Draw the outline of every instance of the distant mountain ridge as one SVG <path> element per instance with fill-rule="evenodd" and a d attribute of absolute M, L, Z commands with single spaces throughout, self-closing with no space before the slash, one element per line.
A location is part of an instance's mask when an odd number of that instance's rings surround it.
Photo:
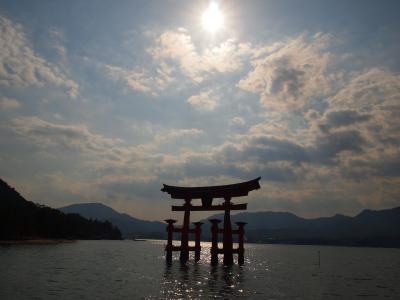
<path fill-rule="evenodd" d="M 248 223 L 245 228 L 247 242 L 274 243 L 310 244 L 344 245 L 355 246 L 369 246 L 400 247 L 400 207 L 390 209 L 378 210 L 364 210 L 354 217 L 337 214 L 331 217 L 323 217 L 311 219 L 306 219 L 289 212 L 245 212 L 230 216 L 235 229 L 234 222 L 241 221 Z M 165 238 L 166 224 L 161 222 L 153 222 L 137 219 L 126 214 L 118 212 L 111 208 L 99 203 L 87 203 L 85 204 L 76 204 L 61 208 L 62 211 L 78 213 L 88 218 L 103 220 L 107 220 L 119 227 L 124 237 Z M 217 214 L 203 220 L 202 233 L 203 239 L 210 239 L 210 223 L 208 219 L 215 218 L 223 220 L 223 214 Z"/>
<path fill-rule="evenodd" d="M 86 218 L 103 221 L 107 220 L 116 226 L 121 230 L 123 237 L 128 238 L 138 237 L 139 238 L 165 238 L 165 223 L 154 221 L 148 221 L 135 218 L 125 213 L 120 213 L 105 205 L 100 203 L 84 203 L 82 204 L 75 204 L 59 208 L 59 209 L 65 213 L 76 213 Z"/>
<path fill-rule="evenodd" d="M 75 204 L 63 207 L 58 210 L 28 201 L 4 181 L 0 179 L 0 239 L 56 238 L 91 239 L 105 238 L 110 239 L 121 238 L 120 231 L 124 237 L 165 238 L 166 232 L 166 226 L 163 222 L 141 220 L 124 213 L 120 213 L 102 203 L 95 203 Z M 373 210 L 366 209 L 353 217 L 337 214 L 331 217 L 305 219 L 288 212 L 244 212 L 231 216 L 232 223 L 240 221 L 249 223 L 245 226 L 246 237 L 249 242 L 306 244 L 317 244 L 365 246 L 400 247 L 400 206 L 391 209 Z M 203 238 L 207 239 L 210 235 L 210 224 L 207 219 L 216 218 L 223 219 L 223 214 L 217 214 L 205 219 L 202 232 Z"/>
<path fill-rule="evenodd" d="M 321 244 L 365 246 L 400 247 L 400 207 L 390 209 L 378 210 L 377 211 L 366 209 L 357 215 L 352 217 L 337 214 L 331 217 L 324 217 L 312 219 L 305 219 L 297 216 L 291 213 L 283 212 L 246 212 L 233 215 L 231 217 L 232 222 L 243 221 L 248 223 L 245 228 L 248 241 L 256 242 L 279 243 L 312 244 Z M 202 220 L 205 223 L 204 232 L 208 232 L 209 226 L 207 220 Z M 223 220 L 223 214 L 218 214 L 210 217 Z"/>

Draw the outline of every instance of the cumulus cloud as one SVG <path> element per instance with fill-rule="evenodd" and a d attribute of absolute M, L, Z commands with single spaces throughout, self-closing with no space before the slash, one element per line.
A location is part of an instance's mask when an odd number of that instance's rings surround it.
<path fill-rule="evenodd" d="M 345 128 L 355 131 L 365 140 L 363 147 L 363 155 L 350 156 L 343 158 L 345 165 L 342 172 L 354 178 L 395 176 L 397 173 L 393 171 L 398 164 L 400 132 L 400 126 L 398 121 L 400 117 L 400 75 L 381 69 L 373 68 L 362 72 L 353 73 L 348 83 L 336 94 L 329 99 L 329 108 L 320 120 L 315 120 L 320 128 L 324 129 L 328 128 L 332 131 L 339 131 Z"/>
<path fill-rule="evenodd" d="M 245 137 L 241 136 L 238 140 L 223 147 L 221 153 L 226 162 L 247 161 L 249 166 L 252 160 L 262 165 L 274 162 L 284 162 L 297 167 L 308 168 L 311 175 L 315 174 L 313 178 L 307 177 L 308 183 L 317 182 L 324 178 L 349 191 L 359 182 L 365 182 L 361 185 L 366 188 L 368 182 L 375 187 L 384 184 L 394 184 L 398 178 L 397 166 L 398 166 L 400 131 L 399 119 L 400 115 L 400 76 L 387 70 L 374 68 L 354 72 L 350 71 L 333 84 L 336 88 L 330 88 L 328 80 L 323 101 L 311 101 L 306 110 L 304 105 L 307 98 L 298 106 L 294 103 L 286 102 L 282 105 L 275 103 L 266 105 L 274 109 L 263 122 L 253 125 Z M 256 81 L 262 77 L 253 77 L 252 88 L 261 87 L 258 91 L 262 97 L 266 88 L 270 87 L 264 95 L 264 101 L 278 101 L 277 95 L 287 93 L 298 99 L 307 94 L 305 91 L 311 91 L 308 98 L 318 99 L 320 92 L 307 87 L 308 83 L 297 80 L 301 73 L 287 74 L 289 82 L 286 90 L 274 94 L 273 85 L 269 86 L 267 81 Z M 260 53 L 261 58 L 266 53 L 272 53 L 254 63 L 257 68 L 248 76 L 253 75 L 260 63 L 267 61 L 286 46 L 279 44 Z M 322 67 L 323 72 L 319 73 L 330 79 L 340 77 L 330 73 L 326 67 Z M 326 66 L 337 62 L 328 56 Z M 357 193 L 368 198 L 361 186 Z M 293 112 L 290 107 L 302 107 L 304 109 Z M 302 48 L 295 47 L 303 57 Z M 376 203 L 380 202 L 378 195 L 374 195 Z M 268 79 L 280 79 L 265 71 L 271 75 Z M 393 198 L 393 194 L 388 193 L 388 197 Z M 279 116 L 273 113 L 279 111 Z M 287 60 L 283 65 L 287 67 Z"/>
<path fill-rule="evenodd" d="M 153 82 L 150 76 L 143 71 L 127 70 L 123 68 L 109 65 L 106 65 L 105 68 L 108 73 L 112 78 L 120 80 L 124 80 L 129 87 L 134 90 L 139 92 L 148 93 L 154 96 L 158 95 L 154 90 Z"/>
<path fill-rule="evenodd" d="M 201 59 L 198 55 L 190 36 L 182 29 L 178 31 L 167 31 L 160 35 L 155 41 L 155 45 L 147 50 L 150 55 L 157 61 L 161 61 L 169 59 L 175 60 L 178 62 L 182 72 L 197 82 L 199 82 L 203 80 L 201 73 L 204 67 L 201 63 Z"/>
<path fill-rule="evenodd" d="M 307 151 L 304 147 L 294 142 L 286 139 L 268 136 L 253 136 L 241 141 L 241 143 L 233 143 L 225 145 L 221 150 L 220 154 L 222 159 L 227 162 L 244 161 L 253 161 L 259 163 L 282 161 L 299 162 L 308 160 Z"/>
<path fill-rule="evenodd" d="M 148 53 L 152 56 L 155 61 L 163 62 L 167 62 L 171 61 L 177 64 L 184 75 L 188 77 L 194 82 L 198 83 L 203 81 L 205 77 L 214 73 L 223 73 L 232 72 L 240 69 L 243 65 L 243 58 L 251 53 L 251 47 L 247 44 L 239 43 L 231 39 L 224 42 L 217 46 L 211 47 L 207 47 L 204 51 L 200 52 L 194 44 L 190 36 L 185 29 L 180 29 L 175 31 L 170 30 L 163 33 L 155 40 L 153 46 L 148 49 Z"/>
<path fill-rule="evenodd" d="M 145 69 L 128 69 L 121 67 L 110 65 L 105 65 L 104 67 L 107 73 L 111 78 L 124 81 L 130 89 L 155 96 L 162 90 L 171 83 L 174 79 L 171 75 L 173 71 L 172 67 L 168 66 L 164 63 L 161 63 L 153 73 Z"/>
<path fill-rule="evenodd" d="M 188 98 L 187 101 L 190 104 L 195 108 L 201 111 L 211 111 L 215 109 L 217 105 L 218 97 L 214 91 L 210 90 L 206 90 L 196 95 L 193 95 Z"/>
<path fill-rule="evenodd" d="M 187 31 L 182 29 L 165 31 L 154 40 L 152 46 L 147 49 L 147 53 L 152 57 L 152 63 L 158 66 L 157 71 L 146 68 L 132 70 L 127 68 L 112 66 L 106 66 L 108 73 L 115 78 L 124 80 L 130 88 L 142 92 L 157 95 L 156 90 L 162 90 L 169 85 L 179 73 L 172 74 L 172 69 L 178 71 L 193 83 L 198 84 L 217 74 L 229 73 L 242 71 L 251 61 L 252 69 L 246 77 L 241 79 L 237 85 L 240 88 L 260 95 L 261 102 L 265 105 L 277 108 L 298 108 L 311 98 L 326 95 L 331 88 L 330 79 L 326 73 L 331 57 L 326 49 L 333 37 L 327 34 L 317 34 L 312 37 L 304 35 L 290 39 L 285 43 L 279 42 L 271 46 L 255 47 L 248 43 L 241 43 L 230 38 L 218 45 L 206 47 L 201 50 L 195 45 Z M 194 97 L 192 103 L 198 103 Z M 202 99 L 206 96 L 203 91 Z"/>
<path fill-rule="evenodd" d="M 238 87 L 242 89 L 259 95 L 263 105 L 279 109 L 285 109 L 299 108 L 311 98 L 320 97 L 327 94 L 330 89 L 330 79 L 326 72 L 332 56 L 324 50 L 332 37 L 329 35 L 317 34 L 310 38 L 305 35 L 290 39 L 285 43 L 278 43 L 274 46 L 269 47 L 265 49 L 258 49 L 252 62 L 253 68 L 249 74 L 243 79 L 239 81 Z"/>
<path fill-rule="evenodd" d="M 337 94 L 330 98 L 330 104 L 336 108 L 354 109 L 366 112 L 379 108 L 385 110 L 389 110 L 393 107 L 400 106 L 400 75 L 380 68 L 372 68 L 364 71 L 352 73 L 349 81 Z"/>
<path fill-rule="evenodd" d="M 332 128 L 337 128 L 351 125 L 359 122 L 363 122 L 367 121 L 372 117 L 368 114 L 362 114 L 354 110 L 330 110 L 325 114 L 321 124 L 320 125 L 321 130 L 328 130 Z"/>
<path fill-rule="evenodd" d="M 303 167 L 311 168 L 311 173 L 318 174 L 315 170 L 324 170 L 325 177 L 346 189 L 351 190 L 355 184 L 364 188 L 356 191 L 368 198 L 365 192 L 369 182 L 370 186 L 393 185 L 399 178 L 397 170 L 399 153 L 400 127 L 398 122 L 400 115 L 400 79 L 399 75 L 383 69 L 372 68 L 356 72 L 349 72 L 340 83 L 341 88 L 329 95 L 323 108 L 310 109 L 302 115 L 303 119 L 305 126 L 289 126 L 289 122 L 283 118 L 279 120 L 286 124 L 285 130 L 280 130 L 269 123 L 255 125 L 250 132 L 254 136 L 267 134 L 274 137 L 285 138 L 296 144 L 304 155 L 299 161 Z M 245 150 L 257 148 L 251 151 L 263 159 L 274 158 L 274 153 L 269 145 L 266 152 L 265 146 L 247 142 Z M 297 162 L 288 156 L 284 157 L 285 149 L 275 152 L 288 162 Z M 376 204 L 380 201 L 379 196 L 375 195 Z M 308 178 L 309 182 L 313 180 L 320 180 L 320 175 L 312 180 Z M 393 194 L 388 193 L 388 197 L 393 198 Z M 293 118 L 294 114 L 285 112 Z M 282 146 L 287 149 L 293 146 Z M 298 119 L 302 114 L 297 114 Z"/>
<path fill-rule="evenodd" d="M 341 130 L 343 131 L 330 132 L 330 133 L 317 136 L 315 146 L 311 153 L 310 157 L 317 163 L 330 163 L 341 153 L 345 151 L 355 154 L 359 154 L 363 152 L 363 146 L 366 145 L 366 141 L 360 132 L 356 130 Z"/>
<path fill-rule="evenodd" d="M 400 139 L 400 127 L 398 122 L 400 115 L 400 75 L 396 74 L 380 69 L 374 68 L 354 75 L 348 84 L 338 93 L 329 99 L 331 109 L 355 110 L 360 114 L 368 114 L 370 117 L 368 121 L 358 125 L 359 130 L 363 131 L 372 140 L 379 144 L 385 141 L 389 143 Z"/>
<path fill-rule="evenodd" d="M 104 67 L 108 75 L 115 79 L 124 81 L 128 87 L 136 91 L 149 94 L 156 96 L 163 90 L 175 82 L 178 76 L 182 76 L 188 79 L 190 83 L 198 84 L 205 80 L 208 76 L 221 73 L 228 73 L 237 71 L 243 68 L 246 58 L 250 56 L 253 50 L 249 44 L 243 43 L 239 43 L 233 39 L 229 39 L 216 46 L 206 47 L 202 52 L 196 47 L 187 31 L 182 28 L 175 30 L 169 30 L 164 32 L 155 38 L 151 46 L 147 50 L 151 60 L 146 67 L 127 68 L 122 66 L 105 65 Z M 207 92 L 203 92 L 202 95 L 194 96 L 190 99 L 189 103 L 202 110 L 212 110 L 215 106 L 216 101 L 210 100 L 205 100 L 207 97 Z"/>
<path fill-rule="evenodd" d="M 351 74 L 348 82 L 343 84 L 342 88 L 339 91 L 328 98 L 328 107 L 322 114 L 314 111 L 309 111 L 305 117 L 311 128 L 316 128 L 322 131 L 336 131 L 346 129 L 356 130 L 363 134 L 370 142 L 370 147 L 375 147 L 387 142 L 389 144 L 398 139 L 400 127 L 397 120 L 400 116 L 400 76 L 385 70 L 375 69 L 370 69 L 363 72 L 355 73 Z M 314 130 L 309 132 L 315 134 Z"/>
<path fill-rule="evenodd" d="M 13 109 L 21 107 L 21 103 L 18 100 L 5 97 L 1 97 L 3 98 L 0 98 L 0 109 Z"/>
<path fill-rule="evenodd" d="M 244 43 L 239 43 L 233 39 L 229 39 L 216 47 L 206 48 L 202 57 L 202 62 L 207 68 L 207 70 L 211 72 L 214 71 L 221 73 L 233 72 L 242 69 L 244 64 L 245 59 L 252 54 L 253 50 L 250 44 Z"/>
<path fill-rule="evenodd" d="M 314 171 L 315 168 L 324 168 L 326 173 L 336 177 L 336 167 L 344 166 L 345 162 L 342 161 L 343 154 L 346 153 L 346 157 L 361 157 L 364 153 L 367 146 L 367 141 L 359 131 L 347 128 L 337 131 L 320 132 L 310 140 L 310 143 L 301 143 L 295 139 L 277 135 L 256 134 L 237 137 L 236 139 L 216 149 L 213 156 L 214 161 L 209 165 L 225 166 L 229 166 L 232 174 L 240 174 L 239 178 L 246 174 L 249 175 L 265 174 L 265 180 L 280 180 L 295 181 L 305 175 L 301 172 L 305 167 L 310 168 Z M 276 171 L 276 178 L 272 173 Z"/>
<path fill-rule="evenodd" d="M 42 87 L 48 84 L 66 88 L 70 97 L 76 98 L 78 93 L 78 84 L 72 80 L 57 66 L 50 63 L 40 56 L 33 50 L 32 46 L 27 37 L 22 26 L 4 17 L 0 16 L 0 85 L 11 87 L 26 87 L 31 86 Z"/>

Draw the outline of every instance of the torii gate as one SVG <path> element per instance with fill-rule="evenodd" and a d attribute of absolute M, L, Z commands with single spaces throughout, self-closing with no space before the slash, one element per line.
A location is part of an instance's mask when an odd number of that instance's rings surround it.
<path fill-rule="evenodd" d="M 168 224 L 167 228 L 168 236 L 168 240 L 166 248 L 166 258 L 167 262 L 172 262 L 172 251 L 180 251 L 180 261 L 185 263 L 189 258 L 189 251 L 195 251 L 195 259 L 197 262 L 200 258 L 200 248 L 201 222 L 194 222 L 195 229 L 189 229 L 190 215 L 190 211 L 224 211 L 224 225 L 222 229 L 217 228 L 220 220 L 216 219 L 209 220 L 212 224 L 211 230 L 212 236 L 211 259 L 211 264 L 215 265 L 218 264 L 218 254 L 224 254 L 223 265 L 233 265 L 233 254 L 238 252 L 238 258 L 239 264 L 244 264 L 244 250 L 243 243 L 244 227 L 246 223 L 242 222 L 235 222 L 238 226 L 238 230 L 232 230 L 230 215 L 231 210 L 247 210 L 247 203 L 241 204 L 233 204 L 230 200 L 234 197 L 238 197 L 247 196 L 250 191 L 260 188 L 259 181 L 261 177 L 252 180 L 235 184 L 215 186 L 193 187 L 184 187 L 172 186 L 164 184 L 161 191 L 166 192 L 170 195 L 172 199 L 182 199 L 186 202 L 181 206 L 172 206 L 172 211 L 184 211 L 184 218 L 182 228 L 174 228 L 173 224 L 177 221 L 171 219 L 165 220 Z M 181 246 L 175 246 L 172 244 L 173 232 L 181 232 Z M 238 234 L 239 238 L 239 247 L 233 250 L 233 243 L 232 234 Z M 189 233 L 195 233 L 195 247 L 189 247 Z M 218 249 L 218 233 L 223 233 L 223 249 Z M 223 204 L 217 205 L 212 205 L 213 198 L 222 198 L 225 200 Z M 201 206 L 195 206 L 190 203 L 194 199 L 201 199 Z"/>

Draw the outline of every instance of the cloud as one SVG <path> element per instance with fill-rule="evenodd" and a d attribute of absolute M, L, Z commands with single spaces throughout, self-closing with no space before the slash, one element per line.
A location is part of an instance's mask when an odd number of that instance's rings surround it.
<path fill-rule="evenodd" d="M 113 148 L 121 144 L 121 140 L 108 138 L 101 135 L 92 133 L 85 125 L 65 125 L 48 122 L 37 117 L 20 117 L 12 120 L 12 129 L 21 137 L 25 140 L 29 140 L 41 148 L 48 148 L 52 147 L 63 151 L 76 149 L 84 152 L 106 156 L 110 159 L 120 159 L 120 154 L 118 150 Z"/>
<path fill-rule="evenodd" d="M 151 142 L 134 146 L 125 144 L 121 139 L 108 137 L 92 132 L 85 124 L 59 124 L 46 121 L 37 117 L 20 117 L 12 120 L 11 128 L 24 142 L 32 144 L 41 149 L 44 155 L 51 155 L 56 152 L 59 157 L 65 156 L 71 159 L 70 154 L 79 162 L 83 162 L 86 167 L 85 172 L 96 170 L 96 177 L 100 178 L 114 176 L 116 181 L 130 173 L 130 180 L 156 179 L 163 168 L 173 168 L 185 160 L 177 152 L 182 147 L 187 147 L 187 143 L 203 135 L 203 131 L 195 128 L 183 129 L 172 129 L 156 134 Z M 174 154 L 166 154 L 162 152 L 165 147 L 169 152 L 172 148 Z"/>
<path fill-rule="evenodd" d="M 283 201 L 292 207 L 333 206 L 330 200 L 359 207 L 368 200 L 381 204 L 385 195 L 392 203 L 398 193 L 399 178 L 400 86 L 399 75 L 384 69 L 373 68 L 360 71 L 342 70 L 336 58 L 327 49 L 332 42 L 332 36 L 327 34 L 303 35 L 270 45 L 253 46 L 232 40 L 228 40 L 216 46 L 198 47 L 185 30 L 171 30 L 163 33 L 155 39 L 148 50 L 146 64 L 132 67 L 102 64 L 101 68 L 110 78 L 123 82 L 129 89 L 154 96 L 162 95 L 170 98 L 168 87 L 176 89 L 175 83 L 196 85 L 196 91 L 187 89 L 183 94 L 187 102 L 198 111 L 214 111 L 224 97 L 234 96 L 226 104 L 226 111 L 216 123 L 212 120 L 214 113 L 190 115 L 195 118 L 188 120 L 180 118 L 163 123 L 164 118 L 154 121 L 159 115 L 141 116 L 129 127 L 129 140 L 108 137 L 93 130 L 89 125 L 68 123 L 68 113 L 63 119 L 51 122 L 39 117 L 21 117 L 14 119 L 11 125 L 18 138 L 37 147 L 43 157 L 55 153 L 59 156 L 72 154 L 77 166 L 70 167 L 73 171 L 54 175 L 53 180 L 61 188 L 68 180 L 78 174 L 84 184 L 70 190 L 72 195 L 84 194 L 87 189 L 99 191 L 86 197 L 98 196 L 102 199 L 152 200 L 158 201 L 160 182 L 187 185 L 195 185 L 229 183 L 261 176 L 263 188 L 257 195 L 260 208 L 267 208 L 269 204 L 261 205 L 262 201 Z M 20 32 L 34 59 L 27 62 L 47 67 L 54 75 L 66 74 L 34 53 L 21 28 L 15 31 Z M 31 85 L 38 86 L 52 83 L 51 79 L 45 80 L 35 70 Z M 9 99 L 0 101 L 0 108 L 10 108 L 19 105 Z M 182 114 L 182 108 L 174 101 L 174 115 Z M 253 93 L 260 98 L 260 102 L 252 100 L 244 90 Z M 227 78 L 226 90 L 216 86 Z M 391 186 L 383 193 L 378 193 L 382 186 Z M 215 137 L 214 128 L 219 128 L 221 136 Z M 235 88 L 229 88 L 233 81 L 238 82 Z M 20 84 L 29 84 L 27 76 Z M 59 32 L 54 32 L 55 37 L 60 41 Z M 207 88 L 209 78 L 213 88 Z"/>
<path fill-rule="evenodd" d="M 229 73 L 241 70 L 249 58 L 253 51 L 250 44 L 244 43 L 240 43 L 232 39 L 229 39 L 216 46 L 207 47 L 201 51 L 194 44 L 191 37 L 185 29 L 181 28 L 176 30 L 169 30 L 162 33 L 154 39 L 151 46 L 146 49 L 147 54 L 150 55 L 150 60 L 142 67 L 128 68 L 124 66 L 104 65 L 105 70 L 111 78 L 124 81 L 130 89 L 155 96 L 158 96 L 159 92 L 164 90 L 181 77 L 188 79 L 190 84 L 198 84 L 214 75 L 224 73 Z M 201 105 L 202 110 L 212 110 L 214 107 L 214 101 L 207 100 L 207 105 Z M 196 107 L 200 108 L 199 101 L 205 103 L 194 97 L 191 102 L 196 103 Z M 205 94 L 203 94 L 201 99 L 205 99 Z"/>
<path fill-rule="evenodd" d="M 398 175 L 397 169 L 399 153 L 400 127 L 398 121 L 400 117 L 400 76 L 387 70 L 372 68 L 361 71 L 348 73 L 345 80 L 341 82 L 341 88 L 326 99 L 328 106 L 323 111 L 309 110 L 303 115 L 308 127 L 297 130 L 303 140 L 309 141 L 313 150 L 310 154 L 315 165 L 329 165 L 328 171 L 333 175 L 338 172 L 335 176 L 340 176 L 342 180 L 354 183 L 362 181 L 368 182 L 372 185 L 381 185 L 390 178 L 397 181 Z"/>
<path fill-rule="evenodd" d="M 340 108 L 359 110 L 363 112 L 369 112 L 375 109 L 390 110 L 391 108 L 400 106 L 400 75 L 384 69 L 376 68 L 372 68 L 359 72 L 352 73 L 349 82 L 335 95 L 329 99 L 331 107 Z"/>
<path fill-rule="evenodd" d="M 181 165 L 182 171 L 179 173 L 185 178 L 191 178 L 194 180 L 198 178 L 210 177 L 208 184 L 213 184 L 213 178 L 222 177 L 229 177 L 229 182 L 240 180 L 248 180 L 246 179 L 262 176 L 263 180 L 278 182 L 286 182 L 295 181 L 298 175 L 295 167 L 281 162 L 270 163 L 272 162 L 252 163 L 246 160 L 228 161 L 222 161 L 220 152 L 217 157 L 208 157 L 197 155 L 189 156 Z"/>
<path fill-rule="evenodd" d="M 159 61 L 170 59 L 177 61 L 183 73 L 196 82 L 201 82 L 203 79 L 200 72 L 204 71 L 204 67 L 201 62 L 201 59 L 197 53 L 194 45 L 191 40 L 191 37 L 187 34 L 185 30 L 182 29 L 178 31 L 167 31 L 160 35 L 155 41 L 155 45 L 147 50 L 154 60 Z"/>
<path fill-rule="evenodd" d="M 21 103 L 18 100 L 5 97 L 1 97 L 3 98 L 0 98 L 0 109 L 13 109 L 21 107 Z"/>
<path fill-rule="evenodd" d="M 209 48 L 206 48 L 202 57 L 202 63 L 207 67 L 209 72 L 214 72 L 225 73 L 237 71 L 243 68 L 244 63 L 246 58 L 250 57 L 253 51 L 251 45 L 246 43 L 240 43 L 232 39 L 229 39 L 217 46 Z"/>
<path fill-rule="evenodd" d="M 234 117 L 231 122 L 232 122 L 232 124 L 240 126 L 246 125 L 244 124 L 246 123 L 244 119 L 240 117 Z"/>
<path fill-rule="evenodd" d="M 254 161 L 260 163 L 282 161 L 287 161 L 297 163 L 304 161 L 308 161 L 308 155 L 306 147 L 305 147 L 287 139 L 269 136 L 255 136 L 248 138 L 243 144 L 243 139 L 239 147 L 236 146 L 232 147 L 232 145 L 225 148 L 222 152 L 226 159 L 233 161 L 246 161 L 244 160 Z"/>
<path fill-rule="evenodd" d="M 354 153 L 358 155 L 363 152 L 363 146 L 366 145 L 366 142 L 359 131 L 355 130 L 343 130 L 345 131 L 330 132 L 330 133 L 317 136 L 315 146 L 310 153 L 310 157 L 312 157 L 312 160 L 321 163 L 332 163 L 333 159 L 337 158 L 338 155 L 344 151 L 348 151 L 354 154 Z"/>
<path fill-rule="evenodd" d="M 239 43 L 234 40 L 230 39 L 217 46 L 206 48 L 201 52 L 197 49 L 190 36 L 185 29 L 179 29 L 175 31 L 170 30 L 163 33 L 155 39 L 153 46 L 147 49 L 147 51 L 155 61 L 160 62 L 169 63 L 173 62 L 177 64 L 182 73 L 196 83 L 202 82 L 208 76 L 217 73 L 227 73 L 236 71 L 242 68 L 244 58 L 251 54 L 251 48 L 249 44 Z"/>
<path fill-rule="evenodd" d="M 365 71 L 351 74 L 349 81 L 345 84 L 339 92 L 328 98 L 329 107 L 322 116 L 319 116 L 309 121 L 312 126 L 317 126 L 322 130 L 340 130 L 346 128 L 360 131 L 369 142 L 369 148 L 384 147 L 391 145 L 396 145 L 400 137 L 400 128 L 398 121 L 400 114 L 400 76 L 388 71 L 373 68 Z"/>
<path fill-rule="evenodd" d="M 284 110 L 302 107 L 310 98 L 319 97 L 326 95 L 330 89 L 330 80 L 326 72 L 332 56 L 324 50 L 332 37 L 329 35 L 317 34 L 310 38 L 305 35 L 290 39 L 285 43 L 277 43 L 275 46 L 264 49 L 258 49 L 253 59 L 253 70 L 243 79 L 239 81 L 238 87 L 242 89 L 259 95 L 261 103 L 266 106 L 277 109 Z"/>
<path fill-rule="evenodd" d="M 326 95 L 331 88 L 330 79 L 326 72 L 332 56 L 325 49 L 332 39 L 331 35 L 316 34 L 311 37 L 304 35 L 290 39 L 285 43 L 277 43 L 271 46 L 255 47 L 248 43 L 241 43 L 232 39 L 227 40 L 216 46 L 209 46 L 201 50 L 195 45 L 187 31 L 183 28 L 176 30 L 169 30 L 164 32 L 155 39 L 151 47 L 147 48 L 147 52 L 151 57 L 150 67 L 135 69 L 107 65 L 106 68 L 109 74 L 116 79 L 124 80 L 131 89 L 154 95 L 168 86 L 179 76 L 178 71 L 186 78 L 190 79 L 191 83 L 198 84 L 218 74 L 230 73 L 242 71 L 249 65 L 251 59 L 253 69 L 246 77 L 241 79 L 237 86 L 240 88 L 260 95 L 261 102 L 265 105 L 277 108 L 296 108 L 302 106 L 309 98 Z M 191 103 L 207 102 L 206 109 L 211 110 L 215 101 L 200 101 L 208 98 L 205 91 L 191 99 Z M 153 66 L 157 66 L 157 70 L 152 70 Z"/>
<path fill-rule="evenodd" d="M 205 133 L 203 130 L 195 128 L 172 128 L 167 130 L 163 130 L 157 133 L 154 137 L 153 141 L 146 145 L 142 145 L 150 150 L 154 153 L 156 153 L 162 157 L 166 161 L 174 161 L 172 162 L 182 161 L 184 156 L 182 152 L 187 151 L 193 147 L 197 147 L 201 138 L 204 137 Z"/>
<path fill-rule="evenodd" d="M 364 71 L 352 73 L 348 82 L 338 93 L 329 98 L 329 107 L 322 117 L 314 119 L 311 126 L 317 126 L 323 131 L 339 132 L 343 130 L 350 130 L 354 133 L 353 137 L 348 136 L 356 148 L 362 146 L 362 152 L 355 155 L 348 155 L 342 158 L 342 176 L 356 180 L 383 180 L 387 177 L 398 177 L 396 170 L 398 164 L 400 132 L 400 126 L 398 121 L 400 117 L 400 75 L 385 70 L 373 68 Z"/>
<path fill-rule="evenodd" d="M 290 181 L 296 181 L 302 173 L 303 168 L 327 168 L 326 172 L 333 174 L 336 172 L 335 168 L 343 165 L 342 156 L 345 151 L 350 158 L 353 155 L 359 157 L 363 154 L 367 146 L 367 142 L 360 132 L 356 130 L 347 129 L 345 130 L 326 132 L 321 132 L 313 138 L 312 143 L 306 144 L 302 144 L 292 139 L 270 135 L 254 135 L 240 136 L 235 140 L 228 143 L 216 149 L 213 156 L 213 161 L 209 164 L 223 167 L 230 166 L 231 170 L 237 170 L 231 174 L 248 175 L 265 174 L 266 180 L 278 179 Z M 272 174 L 276 171 L 276 177 Z"/>
<path fill-rule="evenodd" d="M 332 128 L 337 128 L 354 124 L 360 122 L 364 122 L 370 120 L 371 116 L 367 114 L 362 114 L 354 110 L 329 110 L 324 116 L 324 118 L 319 126 L 320 126 L 321 130 L 328 130 Z"/>
<path fill-rule="evenodd" d="M 48 33 L 50 38 L 50 43 L 49 47 L 55 51 L 57 55 L 57 57 L 60 62 L 60 63 L 65 64 L 67 60 L 67 50 L 63 45 L 62 41 L 66 39 L 65 38 L 63 32 L 59 29 L 54 27 L 49 29 Z"/>
<path fill-rule="evenodd" d="M 400 137 L 400 126 L 398 121 L 400 117 L 400 75 L 381 69 L 374 68 L 354 74 L 348 84 L 335 95 L 329 99 L 330 109 L 340 110 L 353 110 L 362 115 L 366 114 L 370 116 L 367 121 L 357 124 L 357 128 L 363 132 L 374 145 L 387 144 L 396 144 Z"/>
<path fill-rule="evenodd" d="M 195 128 L 191 128 L 189 129 L 172 129 L 170 130 L 165 134 L 160 135 L 160 139 L 162 137 L 163 140 L 168 140 L 172 139 L 181 138 L 185 136 L 190 136 L 188 137 L 196 136 L 204 134 L 203 130 L 202 130 Z"/>
<path fill-rule="evenodd" d="M 40 56 L 33 50 L 32 46 L 27 37 L 22 26 L 0 15 L 0 85 L 11 87 L 30 87 L 28 86 L 42 87 L 48 84 L 66 88 L 69 96 L 72 98 L 76 98 L 78 94 L 78 84 L 72 80 L 56 65 L 50 63 Z"/>
<path fill-rule="evenodd" d="M 163 90 L 172 83 L 175 79 L 173 76 L 174 68 L 170 66 L 162 62 L 154 69 L 138 68 L 130 69 L 122 67 L 110 65 L 102 65 L 108 75 L 109 76 L 114 79 L 124 81 L 130 89 L 143 93 L 152 95 L 153 96 L 158 96 L 159 92 Z"/>
<path fill-rule="evenodd" d="M 125 81 L 129 88 L 133 90 L 141 92 L 150 94 L 156 96 L 158 92 L 155 91 L 157 87 L 153 79 L 143 70 L 139 71 L 133 70 L 127 70 L 123 68 L 109 65 L 106 65 L 105 68 L 108 73 L 112 78 Z"/>
<path fill-rule="evenodd" d="M 230 122 L 230 127 L 233 132 L 238 133 L 246 133 L 247 129 L 246 122 L 244 118 L 237 116 L 235 117 L 233 117 Z"/>
<path fill-rule="evenodd" d="M 201 111 L 211 111 L 215 109 L 217 105 L 217 103 L 218 97 L 214 91 L 210 90 L 206 90 L 196 95 L 193 95 L 188 98 L 187 101 L 190 104 L 195 108 Z"/>

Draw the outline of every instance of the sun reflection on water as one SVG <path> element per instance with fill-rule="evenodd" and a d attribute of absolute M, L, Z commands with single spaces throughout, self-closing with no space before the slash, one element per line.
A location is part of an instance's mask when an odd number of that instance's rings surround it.
<path fill-rule="evenodd" d="M 222 298 L 229 298 L 245 294 L 244 281 L 244 275 L 242 267 L 237 265 L 237 261 L 235 261 L 235 265 L 231 267 L 224 267 L 222 264 L 222 257 L 220 257 L 220 264 L 217 266 L 210 266 L 211 254 L 210 256 L 211 243 L 205 242 L 201 244 L 202 248 L 201 253 L 201 260 L 196 263 L 192 260 L 186 264 L 179 263 L 179 253 L 174 253 L 172 264 L 166 264 L 165 268 L 160 297 L 164 299 L 174 299 L 178 298 L 189 299 L 195 298 L 197 299 L 202 298 L 206 299 L 210 297 L 220 296 Z"/>

